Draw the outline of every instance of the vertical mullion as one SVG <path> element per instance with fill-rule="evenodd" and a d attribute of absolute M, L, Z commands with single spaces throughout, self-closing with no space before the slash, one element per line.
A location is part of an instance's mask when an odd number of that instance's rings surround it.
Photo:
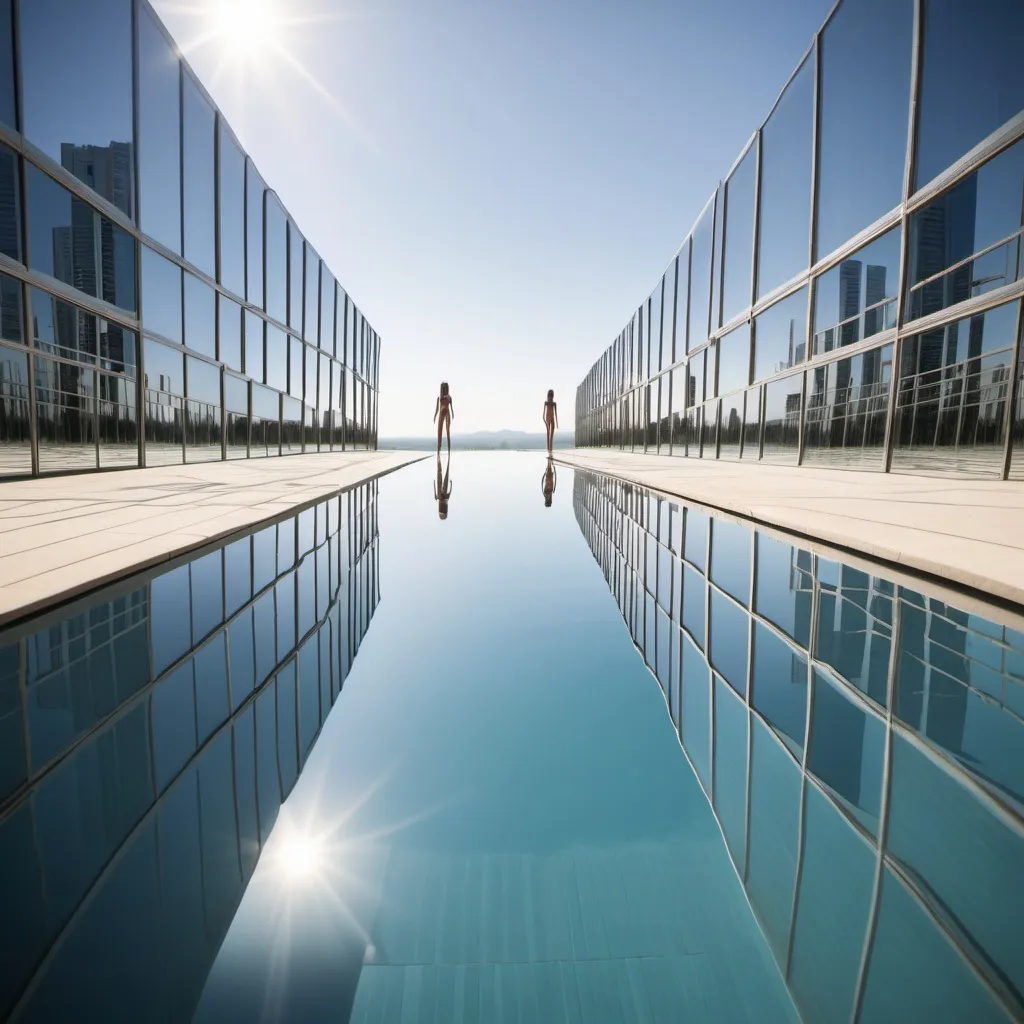
<path fill-rule="evenodd" d="M 896 301 L 896 314 L 897 336 L 893 344 L 893 355 L 884 440 L 883 472 L 890 473 L 895 443 L 895 423 L 899 385 L 899 374 L 905 342 L 903 332 L 906 310 L 905 298 L 909 273 L 908 230 L 909 226 L 908 203 L 914 183 L 919 102 L 921 83 L 921 45 L 923 25 L 923 0 L 914 0 L 910 92 L 901 212 L 901 227 L 898 290 Z"/>

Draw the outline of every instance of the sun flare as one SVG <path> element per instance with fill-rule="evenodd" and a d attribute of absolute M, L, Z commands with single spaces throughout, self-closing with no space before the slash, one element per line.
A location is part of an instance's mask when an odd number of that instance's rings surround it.
<path fill-rule="evenodd" d="M 237 59 L 246 60 L 257 59 L 280 40 L 280 32 L 284 25 L 284 18 L 274 0 L 215 0 L 211 12 L 212 31 L 228 53 Z"/>

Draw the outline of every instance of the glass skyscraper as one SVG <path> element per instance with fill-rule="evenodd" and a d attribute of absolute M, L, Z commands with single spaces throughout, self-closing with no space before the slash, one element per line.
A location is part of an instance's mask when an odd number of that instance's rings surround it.
<path fill-rule="evenodd" d="M 0 478 L 53 473 L 376 447 L 380 338 L 259 174 L 146 0 L 0 0 Z"/>
<path fill-rule="evenodd" d="M 989 0 L 967 5 L 941 0 L 840 0 L 767 116 L 709 201 L 659 281 L 584 379 L 576 395 L 576 443 L 667 455 L 927 473 L 953 471 L 991 477 L 1024 479 L 1024 402 L 1020 374 L 1021 298 L 1024 293 L 1024 71 L 1015 42 L 1024 32 L 1024 6 Z"/>

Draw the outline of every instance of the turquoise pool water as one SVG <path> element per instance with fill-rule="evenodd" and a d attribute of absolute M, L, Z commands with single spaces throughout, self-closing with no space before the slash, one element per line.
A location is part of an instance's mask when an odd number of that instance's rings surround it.
<path fill-rule="evenodd" d="M 1012 611 L 951 607 L 927 589 L 603 478 L 561 470 L 548 508 L 542 456 L 455 454 L 444 521 L 432 458 L 183 563 L 0 635 L 0 906 L 0 1013 L 21 1020 L 659 1021 L 1006 1020 L 1023 1013 L 1021 691 L 1024 643 Z"/>

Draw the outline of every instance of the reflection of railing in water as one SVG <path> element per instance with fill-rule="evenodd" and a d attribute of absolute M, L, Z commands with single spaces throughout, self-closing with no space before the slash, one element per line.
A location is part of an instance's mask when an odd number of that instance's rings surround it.
<path fill-rule="evenodd" d="M 0 976 L 0 1012 L 33 1019 L 181 1019 L 189 1016 L 268 835 L 344 682 L 378 601 L 376 484 L 370 482 L 168 570 L 81 602 L 74 608 L 0 633 L 0 847 L 0 931 L 6 956 Z"/>
<path fill-rule="evenodd" d="M 717 519 L 615 480 L 577 471 L 573 490 L 577 521 L 607 579 L 633 639 L 662 688 L 683 749 L 719 821 L 727 849 L 783 975 L 806 1019 L 898 1020 L 912 1007 L 920 1019 L 1017 1019 L 1024 1014 L 1024 969 L 1019 922 L 1024 903 L 1019 874 L 1024 852 L 1024 635 L 1016 615 L 1005 626 L 849 565 L 832 562 L 729 520 Z"/>

